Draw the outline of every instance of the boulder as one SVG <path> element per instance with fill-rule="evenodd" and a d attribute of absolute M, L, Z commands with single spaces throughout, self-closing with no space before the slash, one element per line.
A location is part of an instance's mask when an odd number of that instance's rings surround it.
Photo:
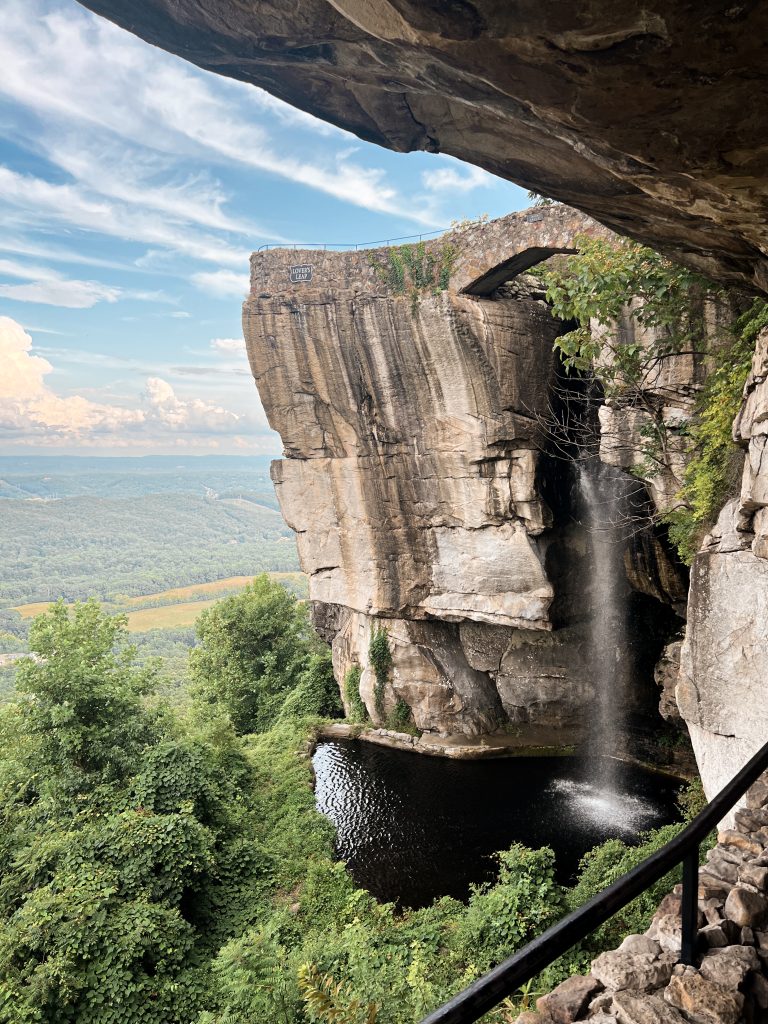
<path fill-rule="evenodd" d="M 699 934 L 707 947 L 726 947 L 730 945 L 738 931 L 733 922 L 727 921 L 710 924 L 699 930 Z"/>
<path fill-rule="evenodd" d="M 662 949 L 660 943 L 655 939 L 645 935 L 637 934 L 632 934 L 625 937 L 618 948 L 618 952 L 633 953 L 646 953 L 654 955 L 661 953 Z"/>
<path fill-rule="evenodd" d="M 655 917 L 649 932 L 650 936 L 657 941 L 664 951 L 676 954 L 680 952 L 682 930 L 680 913 L 674 913 Z"/>
<path fill-rule="evenodd" d="M 539 1013 L 550 1018 L 555 1024 L 570 1024 L 579 1018 L 586 1009 L 594 995 L 604 988 L 598 979 L 591 975 L 582 976 L 574 975 L 563 982 L 548 994 L 537 999 L 537 1009 Z"/>
<path fill-rule="evenodd" d="M 697 973 L 693 972 L 671 978 L 663 997 L 667 1003 L 681 1011 L 692 1024 L 737 1024 L 744 1006 L 744 997 L 741 993 L 727 990 Z"/>
<path fill-rule="evenodd" d="M 728 946 L 723 948 L 713 949 L 703 957 L 700 968 L 701 976 L 714 983 L 726 989 L 734 991 L 741 987 L 749 971 L 757 969 L 759 965 L 759 961 L 756 951 L 751 946 Z"/>
<path fill-rule="evenodd" d="M 739 882 L 746 883 L 753 886 L 758 890 L 764 892 L 768 887 L 768 867 L 764 866 L 760 866 L 753 863 L 746 863 L 739 869 L 738 876 Z"/>
<path fill-rule="evenodd" d="M 730 892 L 725 903 L 724 912 L 726 917 L 740 927 L 747 927 L 760 930 L 768 921 L 768 901 L 764 895 L 746 889 L 740 886 L 736 886 Z"/>
<path fill-rule="evenodd" d="M 620 1024 L 683 1024 L 686 1020 L 679 1011 L 674 1008 L 657 995 L 649 995 L 628 991 L 620 991 L 615 994 L 613 1002 L 614 1011 Z"/>
<path fill-rule="evenodd" d="M 718 833 L 718 843 L 720 848 L 725 847 L 737 852 L 742 857 L 746 855 L 751 857 L 758 856 L 764 852 L 764 844 L 753 838 L 739 831 L 733 830 L 725 830 Z"/>
<path fill-rule="evenodd" d="M 671 976 L 675 960 L 675 956 L 665 953 L 657 956 L 651 953 L 629 953 L 617 951 L 608 951 L 599 955 L 592 963 L 591 972 L 606 988 L 616 992 L 627 989 L 637 992 L 650 992 L 665 985 Z"/>

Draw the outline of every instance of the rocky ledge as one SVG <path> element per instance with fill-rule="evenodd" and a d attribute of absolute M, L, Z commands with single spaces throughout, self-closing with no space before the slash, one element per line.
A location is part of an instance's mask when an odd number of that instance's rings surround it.
<path fill-rule="evenodd" d="M 768 782 L 760 781 L 748 792 L 747 807 L 736 812 L 734 829 L 722 831 L 699 873 L 699 918 L 697 967 L 678 963 L 681 945 L 681 886 L 677 887 L 662 901 L 646 934 L 627 936 L 618 949 L 597 956 L 587 976 L 573 976 L 537 1001 L 537 1012 L 523 1013 L 517 1024 L 571 1024 L 576 1021 L 589 1021 L 593 1024 L 731 1024 L 768 1021 Z"/>

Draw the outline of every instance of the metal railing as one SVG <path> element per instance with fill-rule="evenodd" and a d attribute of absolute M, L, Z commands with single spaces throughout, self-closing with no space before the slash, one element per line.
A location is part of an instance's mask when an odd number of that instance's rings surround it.
<path fill-rule="evenodd" d="M 315 243 L 311 242 L 305 243 L 296 242 L 286 243 L 270 243 L 259 246 L 255 252 L 266 251 L 272 249 L 291 249 L 298 250 L 303 249 L 336 250 L 355 250 L 391 246 L 395 243 L 401 243 L 412 240 L 422 241 L 429 238 L 446 233 L 448 229 L 442 228 L 433 231 L 367 242 L 347 243 Z"/>
<path fill-rule="evenodd" d="M 681 963 L 694 964 L 697 933 L 699 848 L 702 841 L 768 767 L 768 744 L 767 742 L 709 804 L 674 839 L 605 889 L 425 1018 L 421 1024 L 472 1024 L 544 969 L 679 864 L 683 864 Z"/>

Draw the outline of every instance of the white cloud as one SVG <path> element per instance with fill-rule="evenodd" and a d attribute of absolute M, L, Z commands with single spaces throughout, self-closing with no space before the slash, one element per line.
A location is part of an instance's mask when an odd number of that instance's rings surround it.
<path fill-rule="evenodd" d="M 176 430 L 231 433 L 238 424 L 240 419 L 238 415 L 215 404 L 201 399 L 184 400 L 178 397 L 169 383 L 157 377 L 149 377 L 146 382 L 146 394 L 151 416 L 160 422 Z"/>
<path fill-rule="evenodd" d="M 96 403 L 80 396 L 60 397 L 45 383 L 45 377 L 54 369 L 47 360 L 31 353 L 32 339 L 17 322 L 7 317 L 0 317 L 0 364 L 4 367 L 0 379 L 0 434 L 13 439 L 38 440 L 42 435 L 54 441 L 71 440 L 107 432 L 123 431 L 144 422 L 145 414 L 140 410 L 134 410 Z"/>
<path fill-rule="evenodd" d="M 19 212 L 22 223 L 48 226 L 54 221 L 126 240 L 162 246 L 198 260 L 233 266 L 247 266 L 250 249 L 237 247 L 215 235 L 195 230 L 169 218 L 160 218 L 154 213 L 114 204 L 102 197 L 91 196 L 77 185 L 52 183 L 42 179 L 18 173 L 0 165 L 0 199 Z"/>
<path fill-rule="evenodd" d="M 170 313 L 171 318 L 183 319 L 187 319 L 191 317 L 190 312 L 178 310 Z"/>
<path fill-rule="evenodd" d="M 216 297 L 221 298 L 235 297 L 244 298 L 250 287 L 250 280 L 248 274 L 239 274 L 226 270 L 221 270 L 214 272 L 201 272 L 193 274 L 191 280 L 194 285 L 204 291 Z"/>
<path fill-rule="evenodd" d="M 136 272 L 138 268 L 134 265 L 90 256 L 72 249 L 64 249 L 50 242 L 43 245 L 20 238 L 10 238 L 6 235 L 0 239 L 0 252 L 45 259 L 47 261 L 79 264 L 127 272 Z"/>
<path fill-rule="evenodd" d="M 224 197 L 209 183 L 185 181 L 169 188 L 155 180 L 151 196 L 144 193 L 143 183 L 163 165 L 160 158 L 206 160 L 245 166 L 295 182 L 367 209 L 399 215 L 422 224 L 435 224 L 430 215 L 414 197 L 403 197 L 387 182 L 384 170 L 354 164 L 345 150 L 321 149 L 304 138 L 299 128 L 308 129 L 312 136 L 329 135 L 328 128 L 243 83 L 211 81 L 173 57 L 152 48 L 108 22 L 73 8 L 52 13 L 38 0 L 5 0 L 0 44 L 1 92 L 35 112 L 44 130 L 37 135 L 48 157 L 95 191 L 146 208 L 152 203 L 165 214 L 181 215 L 207 227 L 233 227 L 222 210 Z M 256 122 L 254 107 L 297 128 L 292 134 L 282 133 L 279 150 L 266 121 Z M 135 153 L 126 163 L 114 163 L 120 145 L 145 151 L 137 165 Z M 72 124 L 70 138 L 62 136 L 61 125 Z M 92 140 L 83 153 L 85 125 Z M 213 202 L 202 202 L 205 192 L 213 194 Z"/>
<path fill-rule="evenodd" d="M 24 284 L 8 284 L 0 281 L 0 296 L 18 301 L 39 303 L 69 308 L 90 308 L 100 301 L 114 302 L 121 296 L 121 289 L 98 282 L 69 279 L 60 274 L 45 267 L 22 264 L 11 260 L 0 260 L 0 276 L 9 277 L 28 282 Z"/>
<path fill-rule="evenodd" d="M 487 187 L 493 183 L 493 176 L 481 168 L 463 164 L 458 161 L 452 161 L 456 166 L 443 166 L 430 170 L 422 172 L 422 180 L 425 187 L 434 192 L 450 191 L 466 193 L 480 187 Z"/>
<path fill-rule="evenodd" d="M 211 348 L 218 352 L 227 354 L 238 353 L 244 353 L 246 350 L 244 338 L 215 338 L 210 341 Z"/>
<path fill-rule="evenodd" d="M 239 414 L 210 399 L 179 394 L 167 380 L 154 375 L 147 377 L 144 391 L 133 406 L 120 403 L 95 401 L 82 395 L 61 396 L 45 380 L 54 370 L 50 360 L 32 352 L 32 337 L 13 319 L 0 316 L 0 365 L 4 368 L 0 378 L 0 439 L 7 445 L 63 446 L 76 444 L 82 447 L 163 447 L 218 448 L 225 436 L 229 445 L 272 448 L 271 440 L 265 444 L 265 427 L 257 406 L 243 414 Z M 100 393 L 110 394 L 107 386 Z"/>

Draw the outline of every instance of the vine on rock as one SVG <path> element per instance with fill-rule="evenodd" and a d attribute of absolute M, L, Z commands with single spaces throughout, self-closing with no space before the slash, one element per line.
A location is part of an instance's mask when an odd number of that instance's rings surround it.
<path fill-rule="evenodd" d="M 375 703 L 377 715 L 381 721 L 384 717 L 384 703 L 385 689 L 393 663 L 389 642 L 388 632 L 386 628 L 382 626 L 373 627 L 369 648 L 369 658 L 374 671 L 376 681 L 375 686 Z"/>
<path fill-rule="evenodd" d="M 426 248 L 424 241 L 414 244 L 407 244 L 368 253 L 368 260 L 376 275 L 396 295 L 409 295 L 411 300 L 411 311 L 415 316 L 421 295 L 426 292 L 436 295 L 447 289 L 457 253 L 452 245 L 445 243 L 435 250 Z"/>
<path fill-rule="evenodd" d="M 364 724 L 368 719 L 368 712 L 360 694 L 361 669 L 359 665 L 353 665 L 347 672 L 344 679 L 344 694 L 349 711 L 349 718 L 352 723 Z"/>

